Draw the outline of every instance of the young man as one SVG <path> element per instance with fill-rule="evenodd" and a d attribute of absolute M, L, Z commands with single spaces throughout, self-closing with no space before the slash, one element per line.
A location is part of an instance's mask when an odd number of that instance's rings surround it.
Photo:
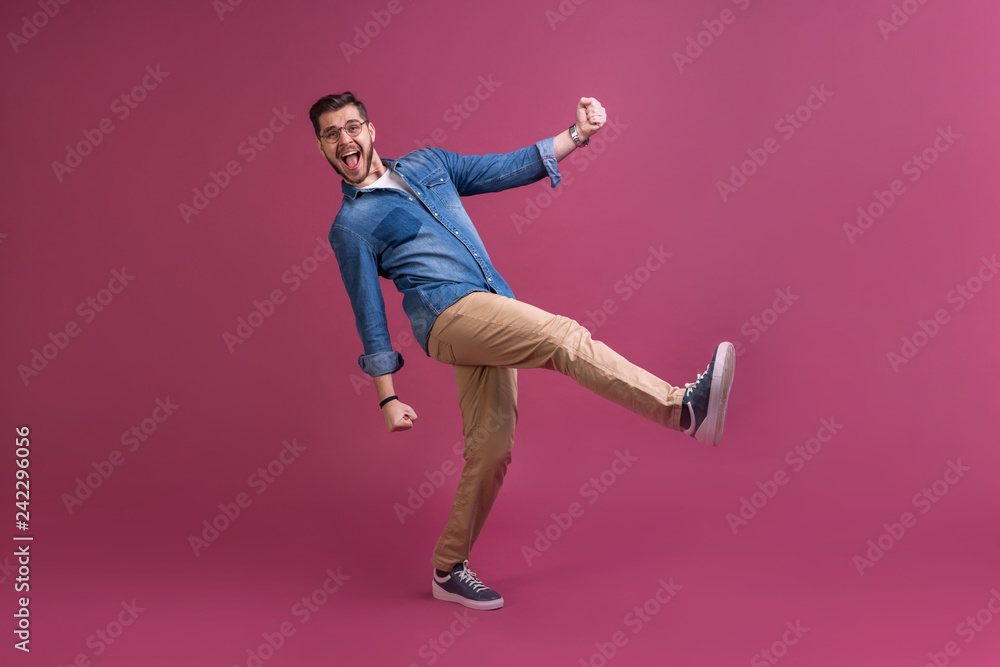
<path fill-rule="evenodd" d="M 404 366 L 401 354 L 392 350 L 378 277 L 390 278 L 403 295 L 403 305 L 416 338 L 427 355 L 454 367 L 462 416 L 466 460 L 449 519 L 433 553 L 433 596 L 477 609 L 498 609 L 504 601 L 469 569 L 468 558 L 501 487 L 511 457 L 517 413 L 517 368 L 548 368 L 569 376 L 582 386 L 650 420 L 716 446 L 721 439 L 735 360 L 732 343 L 719 344 L 706 371 L 684 388 L 675 387 L 631 363 L 600 342 L 576 322 L 518 301 L 493 264 L 459 197 L 498 191 L 529 184 L 548 176 L 554 188 L 561 179 L 557 163 L 574 150 L 585 146 L 606 121 L 606 111 L 595 98 L 581 98 L 576 107 L 576 123 L 564 132 L 511 153 L 464 156 L 437 148 L 421 148 L 398 159 L 382 159 L 374 149 L 376 131 L 363 104 L 350 92 L 322 97 L 310 110 L 319 150 L 341 177 L 344 198 L 329 235 L 353 309 L 364 352 L 358 359 L 362 370 L 373 377 L 385 424 L 390 432 L 411 429 L 418 415 L 393 393 L 392 374 Z"/>

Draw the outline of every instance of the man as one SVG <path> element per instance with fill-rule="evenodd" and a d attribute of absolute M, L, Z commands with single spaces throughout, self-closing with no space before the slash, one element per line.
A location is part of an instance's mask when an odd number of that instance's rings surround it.
<path fill-rule="evenodd" d="M 528 184 L 548 176 L 554 188 L 561 179 L 557 164 L 575 149 L 584 147 L 606 121 L 606 111 L 595 98 L 581 98 L 576 108 L 576 123 L 564 132 L 511 153 L 464 156 L 437 148 L 421 148 L 398 159 L 382 159 L 374 149 L 376 131 L 363 104 L 350 92 L 322 97 L 310 110 L 319 150 L 342 178 L 343 200 L 329 235 L 353 309 L 364 352 L 358 359 L 362 370 L 373 377 L 385 424 L 390 432 L 411 429 L 418 414 L 394 394 L 392 375 L 404 365 L 402 355 L 392 350 L 378 277 L 390 278 L 403 295 L 403 305 L 416 338 L 427 355 L 454 367 L 463 422 L 465 464 L 448 523 L 433 552 L 432 596 L 476 609 L 500 609 L 504 599 L 469 570 L 468 557 L 496 498 L 510 462 L 517 416 L 517 368 L 548 368 L 569 376 L 582 386 L 652 421 L 716 446 L 722 436 L 728 395 L 733 378 L 735 357 L 732 343 L 720 343 L 706 371 L 684 388 L 674 387 L 630 362 L 596 340 L 579 323 L 515 300 L 512 290 L 497 271 L 459 197 L 498 191 Z"/>

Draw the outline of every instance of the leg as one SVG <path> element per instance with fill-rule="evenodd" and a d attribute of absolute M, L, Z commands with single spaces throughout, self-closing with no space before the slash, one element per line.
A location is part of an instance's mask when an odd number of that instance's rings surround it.
<path fill-rule="evenodd" d="M 604 344 L 591 338 L 589 331 L 570 318 L 548 313 L 528 304 L 487 292 L 473 292 L 446 309 L 435 322 L 428 343 L 428 350 L 434 358 L 452 364 L 498 366 L 517 368 L 546 368 L 560 372 L 597 394 L 665 427 L 678 430 L 684 389 L 672 386 L 654 375 L 631 363 Z"/>
<path fill-rule="evenodd" d="M 516 370 L 512 368 L 456 365 L 454 369 L 463 423 L 465 465 L 456 493 L 448 523 L 436 546 L 431 563 L 436 569 L 450 571 L 454 565 L 468 559 L 472 548 L 480 533 L 501 487 L 511 456 L 517 419 L 517 395 Z"/>

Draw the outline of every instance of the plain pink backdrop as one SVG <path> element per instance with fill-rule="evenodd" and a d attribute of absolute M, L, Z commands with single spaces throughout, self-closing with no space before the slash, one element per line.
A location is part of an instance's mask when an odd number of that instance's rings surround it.
<path fill-rule="evenodd" d="M 14 426 L 31 427 L 31 654 L 13 649 L 14 541 L 0 552 L 5 665 L 251 665 L 266 635 L 294 627 L 263 665 L 760 665 L 766 648 L 784 665 L 920 667 L 935 657 L 960 667 L 987 667 L 1000 661 L 1000 622 L 986 606 L 1000 582 L 996 353 L 1000 280 L 975 281 L 998 251 L 998 7 L 991 1 L 658 3 L 637 1 L 269 3 L 247 0 L 220 14 L 221 2 L 71 2 L 47 19 L 36 1 L 4 3 L 3 221 L 1 231 L 3 416 L 9 444 L 0 460 L 1 486 L 13 497 Z M 396 291 L 385 284 L 390 333 L 406 360 L 395 387 L 420 416 L 412 432 L 388 435 L 356 361 L 361 348 L 336 264 L 327 256 L 295 290 L 286 273 L 322 247 L 340 200 L 340 181 L 317 151 L 306 112 L 318 96 L 349 89 L 365 99 L 384 157 L 397 157 L 437 134 L 441 147 L 465 153 L 510 151 L 566 129 L 580 96 L 597 96 L 613 123 L 561 165 L 567 182 L 554 191 L 545 183 L 465 201 L 498 267 L 521 300 L 596 325 L 594 336 L 676 385 L 693 380 L 722 339 L 741 348 L 724 441 L 710 449 L 607 404 L 558 374 L 523 370 L 517 445 L 504 489 L 472 558 L 472 568 L 508 599 L 500 612 L 472 612 L 456 626 L 458 607 L 431 600 L 429 554 L 446 519 L 457 477 L 433 473 L 459 463 L 460 420 L 451 369 L 426 357 L 413 340 Z M 286 300 L 231 352 L 223 337 L 277 288 Z M 197 556 L 189 541 L 242 492 L 253 501 Z M 133 452 L 119 438 L 168 399 L 179 407 Z M 72 321 L 80 331 L 26 383 L 18 370 Z M 906 189 L 860 236 L 845 231 L 897 178 Z M 123 460 L 89 497 L 67 508 L 66 497 L 118 449 Z M 294 606 L 338 570 L 349 579 L 304 621 Z M 187 222 L 181 211 L 232 160 L 240 170 Z M 843 425 L 804 467 L 785 456 L 815 437 L 824 419 Z M 771 139 L 767 161 L 724 199 L 718 186 Z M 135 277 L 90 322 L 84 306 L 121 270 Z M 905 164 L 951 128 L 952 142 L 914 182 Z M 609 468 L 619 450 L 637 461 L 596 497 L 580 491 Z M 251 475 L 277 458 L 286 440 L 305 448 L 263 486 Z M 945 476 L 951 461 L 969 469 L 932 504 L 913 498 Z M 259 152 L 239 147 L 271 122 L 275 109 L 293 115 Z M 116 100 L 149 78 L 147 67 L 163 74 L 125 119 Z M 53 169 L 87 134 L 101 140 L 69 173 Z M 144 610 L 109 644 L 99 639 L 131 601 Z M 880 537 L 888 550 L 860 574 L 856 562 Z M 396 512 L 420 486 L 429 498 L 402 522 Z M 734 532 L 730 523 L 744 499 L 763 506 Z M 551 525 L 575 501 L 585 510 L 566 530 Z M 882 535 L 906 511 L 916 520 L 898 539 Z M 650 602 L 662 580 L 681 586 L 669 603 Z M 642 272 L 651 247 L 672 255 L 660 269 Z M 902 364 L 889 361 L 916 332 L 916 355 Z M 804 120 L 790 137 L 778 122 L 796 109 Z M 525 555 L 546 530 L 556 539 L 533 559 Z M 793 296 L 785 313 L 771 310 L 779 291 Z M 809 628 L 793 646 L 785 623 Z M 627 274 L 645 281 L 637 291 L 620 288 Z M 980 613 L 980 632 L 961 624 Z M 951 291 L 970 282 L 971 300 Z"/>

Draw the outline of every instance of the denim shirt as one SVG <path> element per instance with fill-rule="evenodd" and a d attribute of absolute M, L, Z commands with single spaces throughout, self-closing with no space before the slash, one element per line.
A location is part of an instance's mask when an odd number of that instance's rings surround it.
<path fill-rule="evenodd" d="M 355 316 L 356 325 L 364 350 L 358 361 L 361 369 L 372 377 L 395 372 L 404 366 L 401 353 L 392 350 L 379 277 L 391 279 L 403 296 L 403 306 L 415 336 L 426 354 L 430 331 L 438 315 L 466 294 L 482 290 L 514 298 L 513 292 L 495 268 L 459 197 L 503 190 L 529 184 L 548 176 L 554 189 L 561 179 L 555 157 L 553 137 L 507 154 L 461 155 L 434 147 L 418 149 L 398 159 L 381 159 L 413 189 L 416 198 L 404 191 L 392 188 L 360 189 L 342 182 L 344 197 L 329 236 Z"/>

